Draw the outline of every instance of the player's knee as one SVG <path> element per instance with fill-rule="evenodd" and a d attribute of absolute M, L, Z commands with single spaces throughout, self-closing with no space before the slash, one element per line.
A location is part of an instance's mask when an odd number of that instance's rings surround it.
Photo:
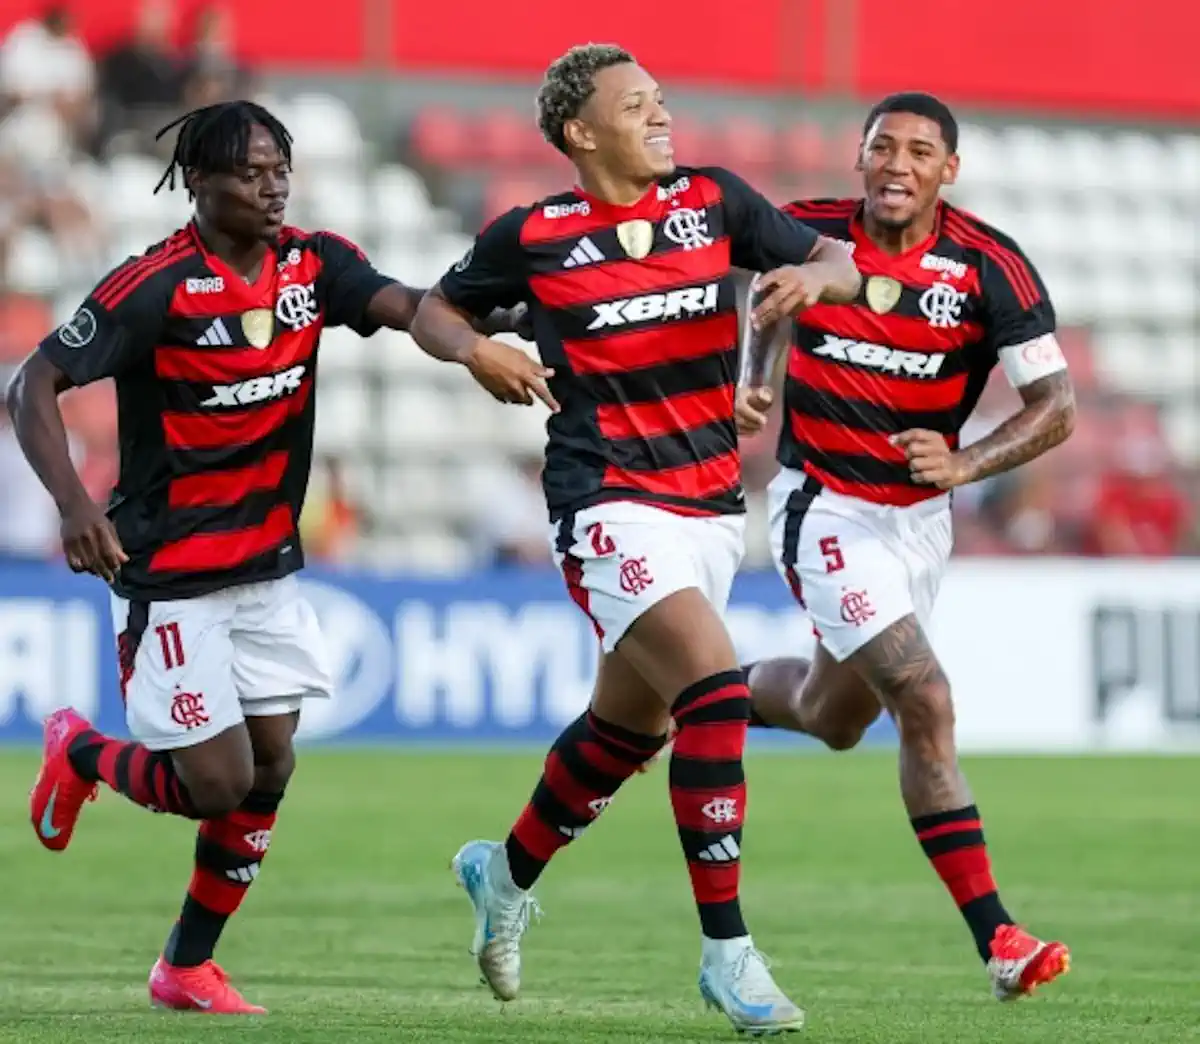
<path fill-rule="evenodd" d="M 282 748 L 256 755 L 256 760 L 253 785 L 255 789 L 266 793 L 279 794 L 285 790 L 295 768 L 295 757 L 294 748 L 289 744 Z"/>
<path fill-rule="evenodd" d="M 229 766 L 219 771 L 192 773 L 187 784 L 192 801 L 200 817 L 206 819 L 220 818 L 231 813 L 241 805 L 254 784 L 254 773 L 251 765 Z"/>

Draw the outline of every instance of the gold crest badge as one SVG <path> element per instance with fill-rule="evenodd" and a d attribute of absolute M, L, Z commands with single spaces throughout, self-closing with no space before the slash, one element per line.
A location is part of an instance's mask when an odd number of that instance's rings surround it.
<path fill-rule="evenodd" d="M 899 301 L 903 290 L 902 284 L 896 280 L 889 277 L 877 276 L 872 276 L 867 280 L 865 294 L 868 305 L 877 314 L 885 314 L 893 309 Z"/>
<path fill-rule="evenodd" d="M 638 219 L 624 222 L 617 225 L 616 232 L 620 245 L 631 258 L 638 260 L 645 258 L 652 249 L 654 237 L 654 227 L 649 221 Z"/>
<path fill-rule="evenodd" d="M 241 321 L 244 334 L 249 344 L 258 349 L 264 349 L 270 345 L 273 337 L 273 313 L 268 309 L 253 309 L 242 314 Z"/>

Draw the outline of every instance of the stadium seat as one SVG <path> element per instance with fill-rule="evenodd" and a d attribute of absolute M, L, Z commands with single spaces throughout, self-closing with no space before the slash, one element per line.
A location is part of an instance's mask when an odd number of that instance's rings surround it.
<path fill-rule="evenodd" d="M 785 128 L 780 137 L 779 148 L 780 165 L 786 170 L 803 173 L 824 169 L 829 157 L 829 149 L 823 129 L 820 124 L 814 121 L 804 121 Z"/>
<path fill-rule="evenodd" d="M 8 288 L 21 293 L 47 295 L 56 290 L 60 282 L 61 268 L 59 254 L 53 241 L 46 233 L 31 227 L 21 227 L 13 234 L 9 243 L 6 268 Z"/>
<path fill-rule="evenodd" d="M 368 444 L 372 421 L 375 411 L 363 383 L 353 375 L 341 373 L 327 376 L 318 385 L 318 402 L 315 444 L 322 451 L 338 453 L 350 453 L 361 449 Z"/>
<path fill-rule="evenodd" d="M 295 140 L 293 149 L 298 168 L 304 165 L 317 165 L 334 166 L 344 173 L 346 166 L 358 166 L 365 159 L 365 147 L 357 119 L 349 105 L 336 96 L 320 93 L 302 93 L 292 99 L 289 105 L 289 128 Z"/>
<path fill-rule="evenodd" d="M 423 109 L 418 113 L 410 127 L 409 142 L 415 156 L 423 163 L 433 167 L 454 168 L 464 167 L 476 161 L 479 154 L 472 126 L 463 113 L 453 107 L 437 106 Z"/>
<path fill-rule="evenodd" d="M 435 221 L 434 209 L 424 182 L 413 170 L 398 164 L 390 164 L 377 169 L 371 182 L 370 199 L 372 218 L 384 238 L 403 237 L 429 228 Z"/>
<path fill-rule="evenodd" d="M 714 151 L 721 157 L 716 161 L 752 179 L 761 178 L 774 170 L 778 159 L 778 136 L 771 127 L 750 116 L 728 119 L 717 125 L 712 133 Z"/>
<path fill-rule="evenodd" d="M 489 109 L 477 120 L 474 130 L 477 139 L 478 159 L 488 166 L 489 171 L 498 168 L 517 168 L 541 164 L 550 160 L 552 155 L 531 116 L 520 113 L 510 108 Z"/>

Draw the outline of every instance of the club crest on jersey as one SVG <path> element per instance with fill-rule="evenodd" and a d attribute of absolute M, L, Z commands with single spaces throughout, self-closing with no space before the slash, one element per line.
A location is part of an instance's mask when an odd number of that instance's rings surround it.
<path fill-rule="evenodd" d="M 619 223 L 616 228 L 617 239 L 623 250 L 633 259 L 640 260 L 646 257 L 652 249 L 654 236 L 654 226 L 648 221 L 639 219 Z"/>
<path fill-rule="evenodd" d="M 293 284 L 281 289 L 276 305 L 275 316 L 283 325 L 296 332 L 306 328 L 317 321 L 319 311 L 315 296 L 313 284 Z"/>
<path fill-rule="evenodd" d="M 962 306 L 968 294 L 964 291 L 958 291 L 948 283 L 938 282 L 923 292 L 918 302 L 921 311 L 927 319 L 931 327 L 943 329 L 957 328 L 961 323 Z"/>
<path fill-rule="evenodd" d="M 866 301 L 871 310 L 880 315 L 890 312 L 900 300 L 903 289 L 901 283 L 891 277 L 877 276 L 870 276 L 867 281 L 865 291 Z"/>
<path fill-rule="evenodd" d="M 713 240 L 709 233 L 705 208 L 698 211 L 690 208 L 681 208 L 669 214 L 664 223 L 664 233 L 668 239 L 687 250 L 691 250 L 711 245 Z"/>
<path fill-rule="evenodd" d="M 253 309 L 242 314 L 241 321 L 244 336 L 249 344 L 258 349 L 265 349 L 271 343 L 273 336 L 273 315 L 269 309 Z"/>

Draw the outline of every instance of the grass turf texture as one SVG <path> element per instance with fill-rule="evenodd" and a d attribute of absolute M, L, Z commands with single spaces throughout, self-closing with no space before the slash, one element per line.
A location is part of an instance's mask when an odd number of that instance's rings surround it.
<path fill-rule="evenodd" d="M 541 758 L 533 754 L 443 754 L 403 752 L 305 752 L 281 814 L 269 860 L 217 953 L 237 984 L 274 1013 L 266 1018 L 235 1020 L 149 1011 L 144 979 L 175 915 L 190 873 L 193 826 L 136 809 L 106 790 L 85 812 L 68 853 L 43 852 L 28 826 L 26 796 L 37 761 L 29 750 L 0 753 L 0 1041 L 25 1044 L 215 1042 L 486 1042 L 598 1044 L 736 1039 L 723 1017 L 703 1011 L 695 986 L 698 957 L 697 927 L 667 802 L 665 765 L 632 781 L 587 836 L 559 855 L 538 891 L 547 915 L 526 937 L 523 997 L 503 1010 L 479 984 L 468 946 L 473 921 L 446 865 L 461 841 L 502 836 L 534 784 Z M 965 764 L 981 808 L 1004 900 L 1036 933 L 1065 939 L 1073 948 L 1074 971 L 1032 999 L 1005 1006 L 994 1002 L 960 917 L 920 853 L 898 801 L 893 753 L 815 754 L 753 754 L 744 868 L 746 915 L 782 986 L 809 1011 L 809 1026 L 798 1041 L 880 1044 L 1084 1042 L 1088 1044 L 1200 1041 L 1200 995 L 1196 983 L 1200 846 L 1195 837 L 1200 764 L 1196 759 L 971 759 Z"/>

